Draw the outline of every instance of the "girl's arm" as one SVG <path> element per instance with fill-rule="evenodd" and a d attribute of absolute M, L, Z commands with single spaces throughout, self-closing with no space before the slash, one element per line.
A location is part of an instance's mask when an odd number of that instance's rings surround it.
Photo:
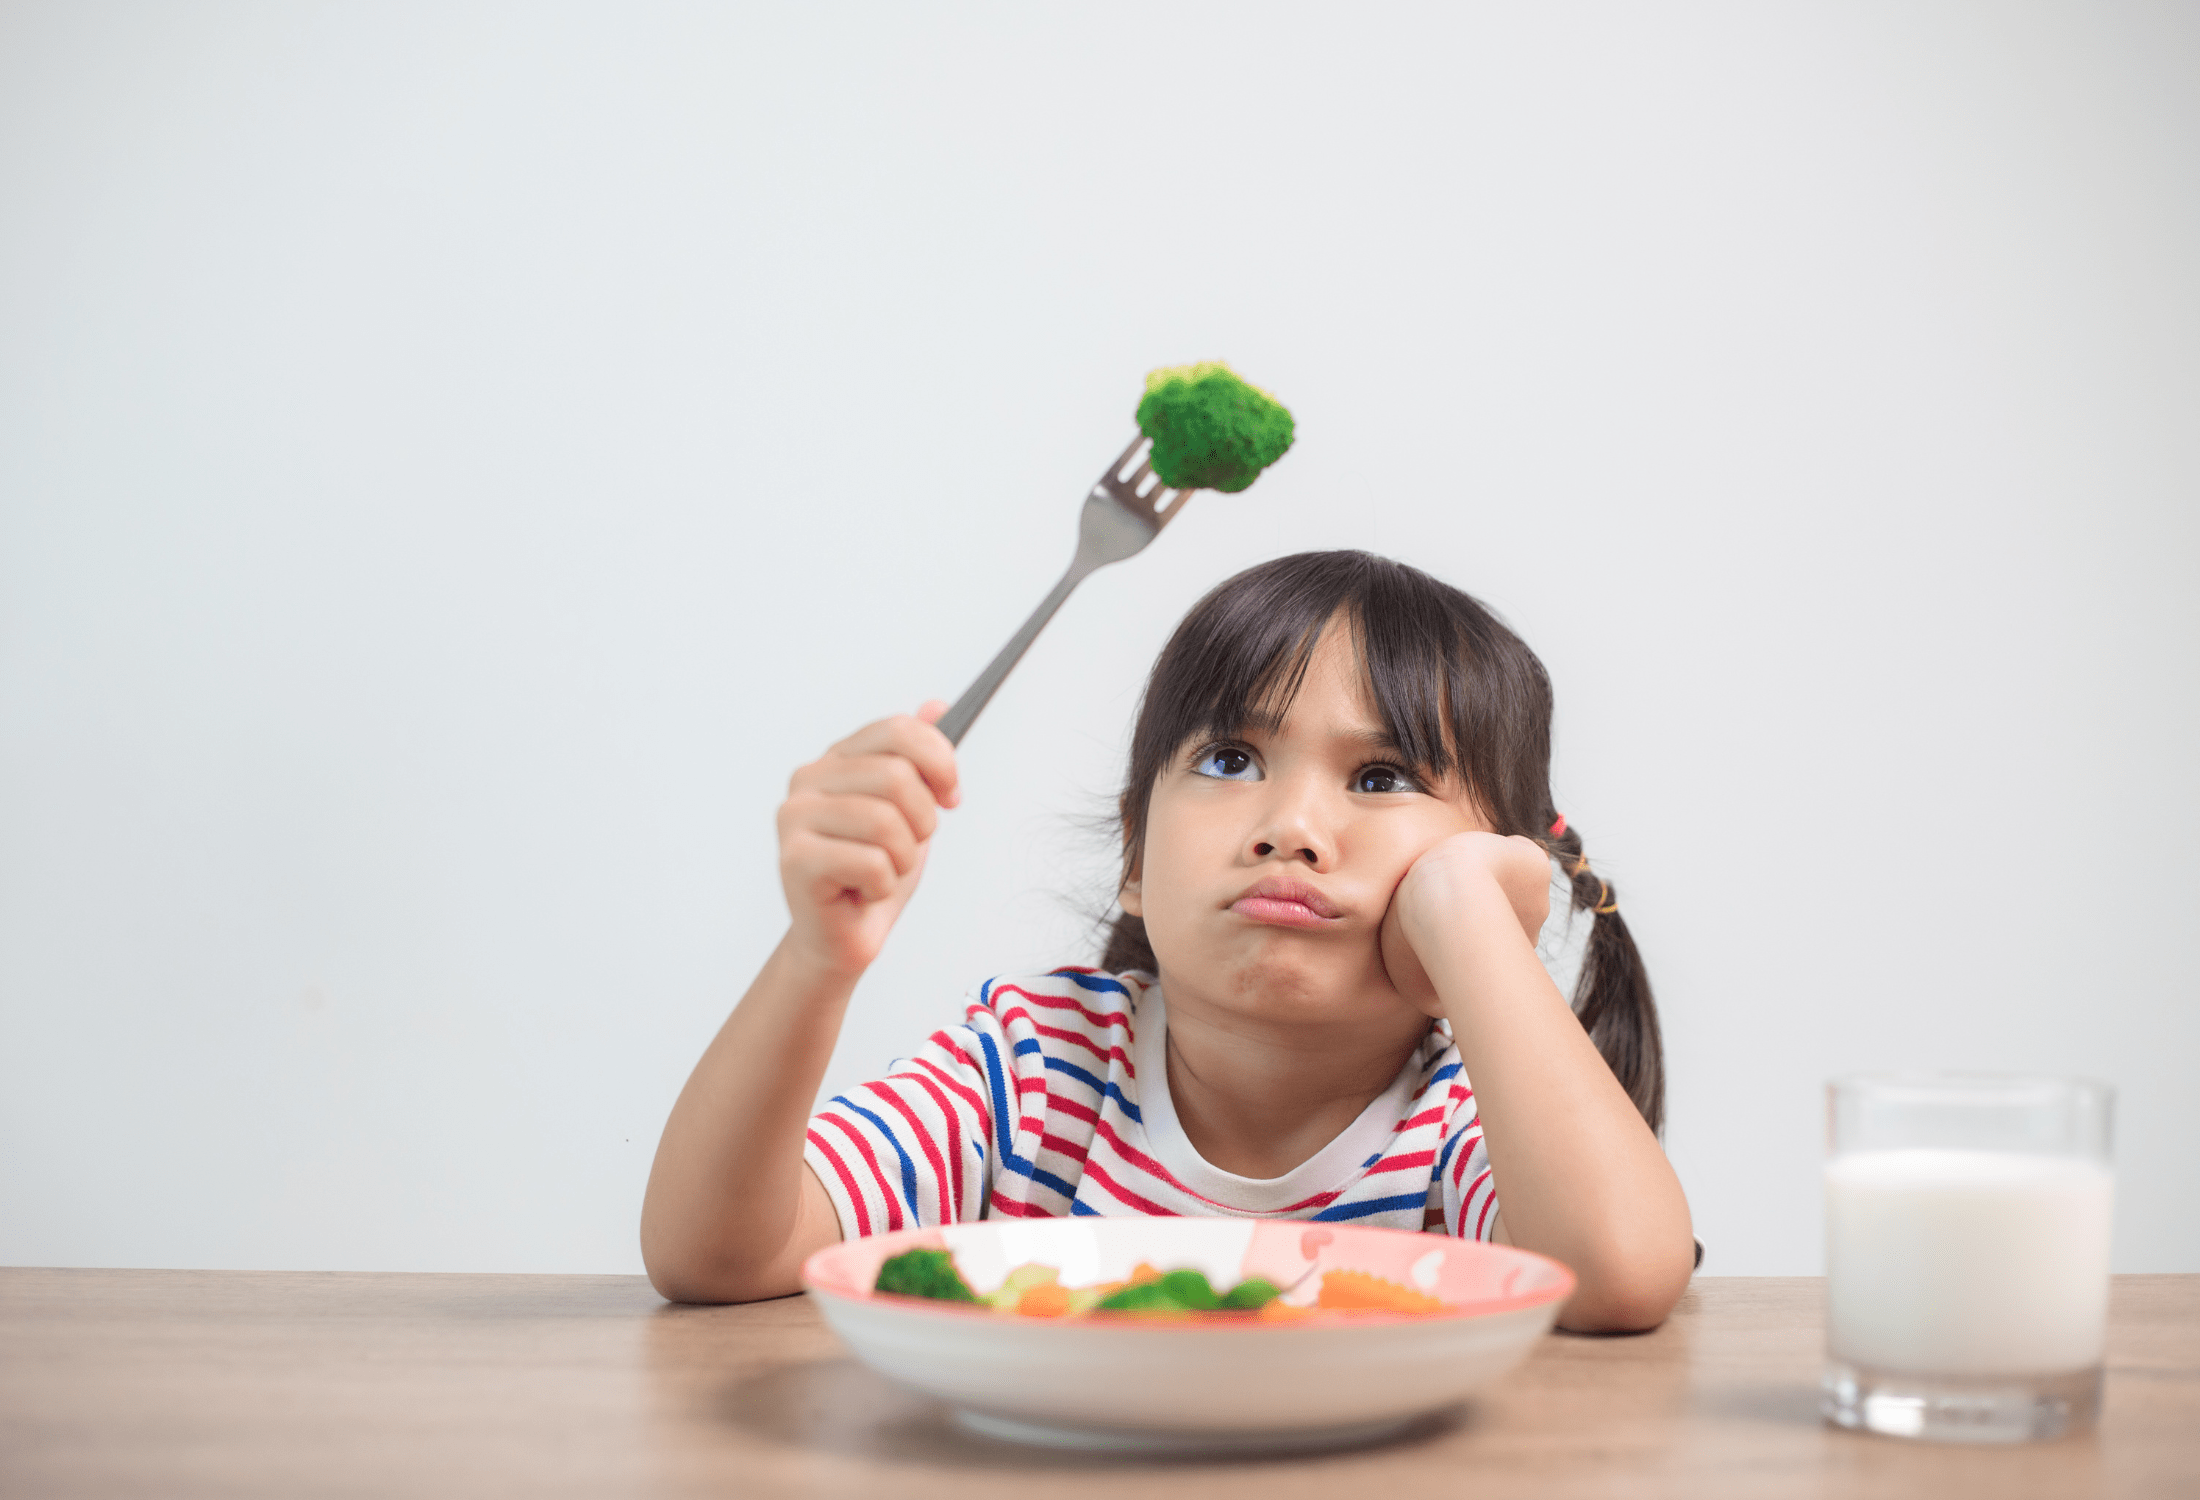
<path fill-rule="evenodd" d="M 1513 1244 L 1558 1258 L 1575 1272 L 1579 1287 L 1560 1315 L 1561 1325 L 1580 1331 L 1637 1330 L 1661 1323 L 1684 1290 L 1693 1267 L 1693 1242 L 1686 1198 L 1658 1142 L 1546 972 L 1532 945 L 1548 900 L 1549 856 L 1530 840 L 1472 831 L 1446 838 L 1421 856 L 1398 886 L 1384 930 L 1384 957 L 1402 994 L 1422 988 L 1451 1024 L 1476 1101 L 1506 1229 Z"/>
<path fill-rule="evenodd" d="M 872 723 L 795 773 L 778 816 L 781 877 L 791 916 L 789 930 L 692 1072 L 666 1123 L 645 1194 L 641 1230 L 643 1258 L 654 1287 L 671 1301 L 745 1301 L 797 1292 L 801 1264 L 812 1252 L 843 1237 L 831 1200 L 802 1157 L 806 1125 L 851 994 L 918 884 L 940 809 L 960 802 L 953 748 L 933 724 L 947 706 L 934 700 L 917 714 Z"/>

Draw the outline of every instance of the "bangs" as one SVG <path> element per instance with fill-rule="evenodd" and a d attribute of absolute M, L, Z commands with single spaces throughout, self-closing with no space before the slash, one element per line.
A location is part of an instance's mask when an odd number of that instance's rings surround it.
<path fill-rule="evenodd" d="M 1277 726 L 1296 698 L 1323 632 L 1334 625 L 1348 631 L 1363 693 L 1408 772 L 1433 784 L 1454 778 L 1504 832 L 1539 830 L 1538 811 L 1547 800 L 1550 697 L 1547 676 L 1526 646 L 1477 600 L 1415 568 L 1359 551 L 1339 551 L 1290 556 L 1251 568 L 1213 589 L 1186 615 L 1153 667 L 1133 735 L 1126 833 L 1140 832 L 1143 796 L 1167 762 L 1193 738 L 1229 738 Z"/>
<path fill-rule="evenodd" d="M 1276 579 L 1281 588 L 1251 588 L 1185 629 L 1192 638 L 1173 642 L 1149 687 L 1148 726 L 1171 753 L 1192 738 L 1225 738 L 1279 727 L 1299 692 L 1319 642 L 1331 627 L 1347 631 L 1363 695 L 1395 745 L 1406 770 L 1435 781 L 1464 771 L 1452 726 L 1452 707 L 1465 695 L 1460 660 L 1465 645 L 1446 613 L 1394 587 L 1379 573 L 1354 570 L 1319 587 L 1296 586 L 1308 581 Z"/>

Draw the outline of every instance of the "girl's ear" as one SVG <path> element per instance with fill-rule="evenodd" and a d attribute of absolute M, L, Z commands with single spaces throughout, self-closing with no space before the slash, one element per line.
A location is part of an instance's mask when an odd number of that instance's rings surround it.
<path fill-rule="evenodd" d="M 1123 881 L 1118 893 L 1118 903 L 1123 911 L 1130 916 L 1143 918 L 1141 881 L 1139 876 L 1134 873 Z"/>

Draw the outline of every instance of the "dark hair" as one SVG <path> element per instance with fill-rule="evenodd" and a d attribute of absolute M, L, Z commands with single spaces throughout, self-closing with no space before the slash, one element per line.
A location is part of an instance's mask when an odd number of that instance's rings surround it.
<path fill-rule="evenodd" d="M 1599 1052 L 1654 1132 L 1663 1126 L 1663 1066 L 1655 1003 L 1644 966 L 1606 881 L 1590 872 L 1579 832 L 1568 825 L 1559 836 L 1548 781 L 1552 692 L 1541 661 L 1486 606 L 1416 568 L 1358 550 L 1295 554 L 1252 567 L 1221 583 L 1192 607 L 1164 647 L 1147 681 L 1134 729 L 1125 784 L 1118 799 L 1124 881 L 1139 870 L 1150 791 L 1173 754 L 1193 736 L 1231 737 L 1264 711 L 1281 712 L 1296 694 L 1323 628 L 1340 610 L 1351 629 L 1374 704 L 1409 769 L 1437 779 L 1456 773 L 1499 833 L 1535 838 L 1572 872 L 1572 908 L 1592 912 L 1592 935 L 1575 995 L 1567 997 Z M 1119 913 L 1099 963 L 1108 971 L 1159 970 L 1141 918 Z"/>

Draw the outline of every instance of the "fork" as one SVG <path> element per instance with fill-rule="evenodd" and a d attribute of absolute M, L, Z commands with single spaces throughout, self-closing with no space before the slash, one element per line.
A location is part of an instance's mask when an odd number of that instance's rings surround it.
<path fill-rule="evenodd" d="M 1105 471 L 1084 501 L 1076 552 L 1066 572 L 1017 632 L 936 725 L 957 746 L 977 716 L 1079 582 L 1099 568 L 1125 559 L 1144 549 L 1182 509 L 1191 489 L 1168 489 L 1150 467 L 1150 440 L 1141 432 Z"/>

